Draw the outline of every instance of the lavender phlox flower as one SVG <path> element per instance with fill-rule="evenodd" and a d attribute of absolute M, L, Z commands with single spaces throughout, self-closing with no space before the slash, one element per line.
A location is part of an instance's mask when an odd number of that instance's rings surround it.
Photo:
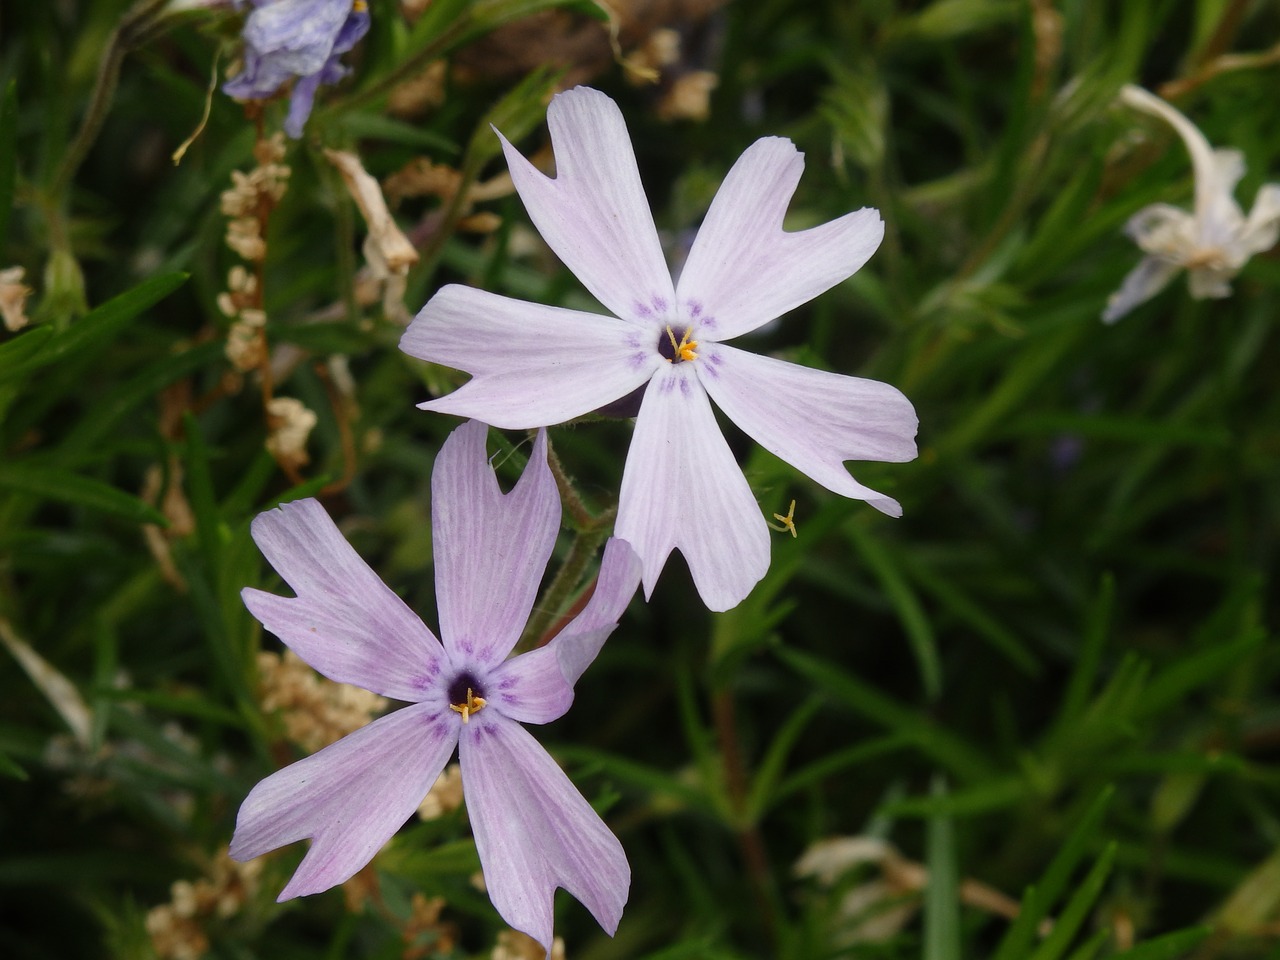
<path fill-rule="evenodd" d="M 299 138 L 311 111 L 319 85 L 336 83 L 350 71 L 339 63 L 339 56 L 353 48 L 369 29 L 370 18 L 366 0 L 254 0 L 254 8 L 247 18 L 243 32 L 245 45 L 242 71 L 222 86 L 224 92 L 239 100 L 264 99 L 273 95 L 290 79 L 296 78 L 284 127 L 290 137 Z"/>
<path fill-rule="evenodd" d="M 613 317 L 518 301 L 458 284 L 443 287 L 407 329 L 400 347 L 412 356 L 462 369 L 473 377 L 460 390 L 420 406 L 508 427 L 531 427 L 568 421 L 645 388 L 621 485 L 616 532 L 640 554 L 647 596 L 673 548 L 681 551 L 705 605 L 719 611 L 738 604 L 768 570 L 770 546 L 766 521 L 716 422 L 710 401 L 756 441 L 824 486 L 845 496 L 866 500 L 888 515 L 901 515 L 899 503 L 853 480 L 843 465 L 846 460 L 906 461 L 915 457 L 915 410 L 897 389 L 882 383 L 806 368 L 731 347 L 724 342 L 756 329 L 844 280 L 862 266 L 883 239 L 883 225 L 876 210 L 864 209 L 801 232 L 784 232 L 782 219 L 803 170 L 803 157 L 788 139 L 761 138 L 730 169 L 698 233 L 677 284 L 672 280 L 644 194 L 625 122 L 615 102 L 596 90 L 580 87 L 555 96 L 547 113 L 558 169 L 554 180 L 541 174 L 503 137 L 502 143 L 516 188 L 542 237 Z"/>
<path fill-rule="evenodd" d="M 625 542 L 607 543 L 595 592 L 582 612 L 546 646 L 508 659 L 529 614 L 560 525 L 560 499 L 547 462 L 545 432 L 539 432 L 522 478 L 504 495 L 485 455 L 486 426 L 472 421 L 453 431 L 438 455 L 432 479 L 432 525 L 440 630 L 439 640 L 354 552 L 317 500 L 291 502 L 255 518 L 251 532 L 262 552 L 297 595 L 293 599 L 246 588 L 243 599 L 254 616 L 321 674 L 409 704 L 259 782 L 240 809 L 230 854 L 241 861 L 308 837 L 312 846 L 278 899 L 325 891 L 360 870 L 416 810 L 457 747 L 466 801 L 489 896 L 506 923 L 551 948 L 553 891 L 560 885 L 582 902 L 611 935 L 616 928 L 629 890 L 630 870 L 619 841 L 522 723 L 546 723 L 563 715 L 572 702 L 574 684 L 599 651 L 639 584 L 639 563 Z"/>
<path fill-rule="evenodd" d="M 1280 184 L 1266 184 L 1260 188 L 1247 218 L 1232 195 L 1245 171 L 1244 157 L 1238 149 L 1213 149 L 1199 129 L 1167 102 L 1134 85 L 1126 85 L 1119 96 L 1122 103 L 1168 122 L 1181 137 L 1190 155 L 1194 174 L 1194 207 L 1191 212 L 1160 202 L 1141 209 L 1126 223 L 1125 232 L 1147 254 L 1127 276 L 1119 290 L 1110 297 L 1101 319 L 1110 324 L 1161 291 L 1183 269 L 1187 270 L 1190 295 L 1198 299 L 1228 297 L 1231 292 L 1230 282 L 1253 255 L 1272 248 L 1280 237 Z"/>

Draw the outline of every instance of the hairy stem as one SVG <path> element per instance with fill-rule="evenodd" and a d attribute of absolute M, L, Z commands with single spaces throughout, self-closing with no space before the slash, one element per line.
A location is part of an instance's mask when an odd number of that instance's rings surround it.
<path fill-rule="evenodd" d="M 736 708 L 732 693 L 727 686 L 720 686 L 712 693 L 711 706 L 714 725 L 723 763 L 726 789 L 732 812 L 736 838 L 764 933 L 769 940 L 776 944 L 778 923 L 767 853 L 762 834 L 757 823 L 747 815 L 749 780 L 746 764 L 737 733 Z"/>

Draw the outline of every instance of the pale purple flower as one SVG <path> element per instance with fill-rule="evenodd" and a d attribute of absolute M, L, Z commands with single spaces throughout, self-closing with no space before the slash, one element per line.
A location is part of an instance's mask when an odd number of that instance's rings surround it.
<path fill-rule="evenodd" d="M 540 431 L 524 474 L 509 494 L 502 494 L 485 454 L 486 426 L 472 421 L 457 429 L 441 447 L 432 479 L 433 537 L 441 641 L 359 558 L 315 499 L 292 502 L 256 517 L 251 531 L 262 552 L 298 596 L 292 599 L 248 588 L 242 594 L 251 613 L 321 674 L 412 704 L 377 720 L 319 752 L 267 777 L 253 789 L 240 809 L 230 855 L 242 861 L 307 837 L 313 844 L 278 899 L 326 891 L 361 870 L 416 809 L 457 747 L 467 807 L 489 895 L 505 922 L 551 948 L 553 891 L 560 885 L 582 902 L 611 935 L 616 928 L 629 890 L 630 870 L 619 841 L 522 723 L 546 723 L 563 715 L 573 700 L 573 685 L 598 652 L 639 584 L 638 562 L 624 541 L 608 542 L 595 592 L 583 612 L 545 647 L 507 659 L 529 615 L 560 524 L 560 500 L 546 458 L 546 434 Z"/>
<path fill-rule="evenodd" d="M 370 19 L 366 0 L 251 0 L 254 9 L 247 18 L 242 34 L 245 43 L 242 72 L 223 85 L 223 91 L 237 100 L 264 99 L 273 95 L 290 79 L 296 78 L 284 127 L 290 137 L 299 138 L 311 111 L 319 85 L 336 83 L 350 71 L 339 62 L 339 56 L 353 48 L 369 29 Z"/>
<path fill-rule="evenodd" d="M 645 388 L 621 485 L 616 532 L 640 554 L 647 596 L 673 548 L 682 552 L 703 602 L 716 611 L 739 604 L 769 568 L 769 527 L 717 424 L 710 401 L 761 445 L 837 494 L 865 500 L 888 515 L 901 515 L 899 503 L 855 481 L 843 466 L 846 460 L 907 461 L 915 456 L 916 415 L 909 401 L 891 385 L 798 366 L 731 347 L 724 342 L 758 328 L 848 278 L 867 261 L 884 236 L 878 212 L 867 208 L 805 231 L 784 232 L 783 216 L 801 175 L 804 159 L 788 139 L 764 138 L 752 145 L 729 171 L 698 233 L 677 284 L 672 281 L 648 207 L 623 117 L 611 98 L 583 86 L 555 96 L 547 114 L 558 166 L 556 179 L 545 177 L 502 138 L 514 184 L 541 235 L 613 317 L 522 302 L 464 286 L 447 285 L 430 300 L 405 333 L 400 347 L 412 356 L 458 368 L 473 376 L 460 390 L 420 406 L 508 427 L 547 426 L 577 417 Z"/>
<path fill-rule="evenodd" d="M 1178 132 L 1191 158 L 1194 175 L 1194 207 L 1191 212 L 1160 202 L 1140 209 L 1126 224 L 1125 231 L 1146 255 L 1126 277 L 1120 289 L 1111 296 L 1101 319 L 1111 324 L 1162 290 L 1183 269 L 1187 270 L 1189 291 L 1194 299 L 1223 298 L 1231 294 L 1230 282 L 1253 255 L 1272 248 L 1280 237 L 1280 184 L 1266 184 L 1258 190 L 1251 213 L 1246 217 L 1232 194 L 1246 170 L 1241 151 L 1229 148 L 1214 149 L 1195 125 L 1167 102 L 1132 84 L 1121 90 L 1120 100 L 1126 105 L 1164 120 Z"/>

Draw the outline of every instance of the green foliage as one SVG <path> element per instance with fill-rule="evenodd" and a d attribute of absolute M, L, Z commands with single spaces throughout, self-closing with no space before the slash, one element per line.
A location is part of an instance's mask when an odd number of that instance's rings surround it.
<path fill-rule="evenodd" d="M 284 143 L 285 192 L 258 202 L 266 249 L 261 264 L 228 246 L 224 193 L 252 170 L 287 109 L 284 97 L 247 110 L 217 89 L 238 54 L 244 12 L 111 0 L 7 7 L 0 42 L 0 269 L 23 267 L 25 328 L 0 328 L 0 872 L 0 956 L 488 958 L 503 927 L 484 892 L 465 807 L 411 822 L 343 891 L 275 904 L 301 844 L 235 874 L 224 856 L 239 804 L 258 779 L 315 749 L 297 730 L 334 712 L 322 704 L 269 706 L 281 648 L 243 609 L 244 587 L 284 590 L 248 535 L 253 516 L 279 502 L 318 495 L 360 553 L 431 624 L 430 469 L 453 420 L 413 409 L 464 378 L 398 352 L 403 325 L 446 282 L 591 312 L 600 308 L 542 245 L 507 183 L 495 127 L 547 171 L 545 104 L 567 82 L 592 82 L 622 106 L 665 247 L 677 264 L 729 166 L 759 136 L 789 136 L 807 159 L 786 225 L 800 230 L 868 205 L 881 210 L 886 240 L 861 272 L 741 343 L 750 349 L 900 387 L 921 417 L 917 461 L 850 465 L 859 480 L 902 501 L 900 521 L 834 495 L 728 427 L 764 516 L 793 514 L 796 536 L 777 531 L 769 574 L 737 609 L 706 614 L 678 557 L 669 562 L 648 604 L 638 600 L 577 688 L 573 710 L 537 734 L 622 840 L 633 869 L 630 903 L 613 940 L 566 894 L 555 905 L 570 959 L 735 960 L 1239 960 L 1276 956 L 1280 914 L 1280 657 L 1276 656 L 1280 265 L 1275 249 L 1244 266 L 1228 299 L 1194 300 L 1182 277 L 1113 327 L 1099 322 L 1105 302 L 1142 255 L 1122 230 L 1148 204 L 1192 204 L 1192 164 L 1172 132 L 1116 102 L 1127 82 L 1166 96 L 1217 145 L 1243 151 L 1242 207 L 1278 175 L 1276 5 L 1229 0 L 892 0 L 637 4 L 552 0 L 433 0 L 416 17 L 383 0 L 342 84 L 322 88 L 302 139 Z M 589 581 L 616 498 L 631 425 L 591 417 L 550 431 L 570 480 L 566 524 L 532 633 L 557 621 Z M 391 292 L 365 260 L 366 225 L 323 150 L 357 154 L 419 257 Z M 303 460 L 281 452 L 280 397 L 315 414 Z M 509 483 L 529 453 L 524 435 L 491 431 L 500 478 Z M 235 362 L 229 346 L 260 328 L 273 363 Z M 670 116 L 677 107 L 711 75 L 705 118 Z"/>

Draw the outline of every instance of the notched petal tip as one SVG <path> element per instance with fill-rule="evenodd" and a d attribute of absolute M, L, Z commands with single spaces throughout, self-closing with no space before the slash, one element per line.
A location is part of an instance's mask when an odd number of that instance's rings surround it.
<path fill-rule="evenodd" d="M 608 96 L 591 88 L 577 87 L 557 95 L 548 108 L 547 120 L 556 164 L 556 177 L 548 179 L 504 139 L 503 148 L 515 187 L 540 235 L 589 291 L 617 317 L 638 323 L 637 305 L 659 300 L 674 302 L 674 289 L 641 181 L 631 141 L 621 111 Z"/>
<path fill-rule="evenodd" d="M 509 925 L 548 945 L 552 939 L 554 889 L 563 888 L 589 909 L 601 927 L 613 935 L 629 894 L 630 869 L 620 842 L 552 758 L 521 725 L 499 715 L 493 721 L 461 738 L 460 757 L 467 803 L 489 895 L 497 911 Z"/>
<path fill-rule="evenodd" d="M 486 451 L 487 426 L 473 419 L 455 430 L 441 448 L 432 476 L 432 524 L 438 606 L 442 639 L 449 651 L 474 658 L 477 663 L 495 665 L 509 654 L 527 620 L 554 544 L 561 516 L 560 498 L 546 458 L 546 433 L 540 430 L 523 474 L 509 493 L 503 494 Z"/>
<path fill-rule="evenodd" d="M 362 869 L 408 819 L 443 768 L 456 743 L 456 732 L 435 717 L 437 707 L 419 704 L 407 707 L 377 720 L 307 758 L 274 773 L 257 784 L 241 805 L 229 851 L 234 859 L 245 861 L 306 838 L 312 843 L 293 876 L 279 895 L 280 900 L 321 892 L 343 882 Z"/>

